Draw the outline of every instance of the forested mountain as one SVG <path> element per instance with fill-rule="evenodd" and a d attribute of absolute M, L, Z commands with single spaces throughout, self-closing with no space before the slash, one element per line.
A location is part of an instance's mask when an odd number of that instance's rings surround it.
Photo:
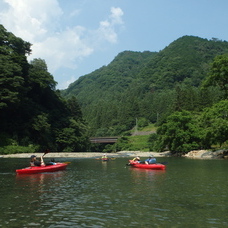
<path fill-rule="evenodd" d="M 104 150 L 108 151 L 132 149 L 128 140 L 129 131 L 137 124 L 140 128 L 152 122 L 158 127 L 156 134 L 151 134 L 148 139 L 147 148 L 158 151 L 167 149 L 175 153 L 181 153 L 194 149 L 209 148 L 213 145 L 227 146 L 228 136 L 228 42 L 215 39 L 209 40 L 191 36 L 181 37 L 159 52 L 139 52 L 125 51 L 117 55 L 111 63 L 96 70 L 90 74 L 81 77 L 70 85 L 68 89 L 61 91 L 55 89 L 56 83 L 53 77 L 48 71 L 48 67 L 43 59 L 35 59 L 30 62 L 27 61 L 27 57 L 31 52 L 31 44 L 15 36 L 0 25 L 0 153 L 30 152 L 44 150 L 48 148 L 52 151 L 83 151 L 103 149 L 102 147 L 92 148 L 88 136 L 123 136 L 113 149 L 109 144 Z"/>
<path fill-rule="evenodd" d="M 55 90 L 56 83 L 52 75 L 48 72 L 46 62 L 40 59 L 35 59 L 28 64 L 27 57 L 31 52 L 31 44 L 25 41 L 9 32 L 0 24 L 0 154 L 5 153 L 41 151 L 48 148 L 52 151 L 81 151 L 87 149 L 88 142 L 86 127 L 83 121 L 81 110 L 76 99 L 73 97 L 66 101 L 60 95 L 60 91 Z"/>
<path fill-rule="evenodd" d="M 63 96 L 67 98 L 76 96 L 82 108 L 82 112 L 90 127 L 90 131 L 93 136 L 102 136 L 121 135 L 125 131 L 129 130 L 134 126 L 137 118 L 139 124 L 154 123 L 163 123 L 164 119 L 175 111 L 187 110 L 188 111 L 201 111 L 204 107 L 209 107 L 220 100 L 222 93 L 218 87 L 213 87 L 202 90 L 200 88 L 201 83 L 207 76 L 209 72 L 210 66 L 216 56 L 221 54 L 228 53 L 228 42 L 215 39 L 209 40 L 191 36 L 184 36 L 176 40 L 159 52 L 139 52 L 125 51 L 116 56 L 111 63 L 87 75 L 81 77 L 62 92 Z"/>

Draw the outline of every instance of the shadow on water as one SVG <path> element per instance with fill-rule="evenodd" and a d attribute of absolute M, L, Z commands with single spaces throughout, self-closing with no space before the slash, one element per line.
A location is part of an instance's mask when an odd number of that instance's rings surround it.
<path fill-rule="evenodd" d="M 166 170 L 152 170 L 124 167 L 128 159 L 124 158 L 118 158 L 112 161 L 104 162 L 93 159 L 77 159 L 69 158 L 70 163 L 65 171 L 30 175 L 15 175 L 15 169 L 25 167 L 28 161 L 24 159 L 0 159 L 0 182 L 1 186 L 0 193 L 0 223 L 2 227 L 224 227 L 228 226 L 227 219 L 227 179 L 226 175 L 228 167 L 227 161 L 221 160 L 195 160 L 176 158 L 167 158 L 168 164 Z"/>

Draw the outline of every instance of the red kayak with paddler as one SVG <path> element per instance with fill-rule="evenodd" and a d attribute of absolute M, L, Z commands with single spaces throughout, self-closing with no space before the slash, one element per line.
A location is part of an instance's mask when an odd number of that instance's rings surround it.
<path fill-rule="evenodd" d="M 33 174 L 47 172 L 54 172 L 62 170 L 65 170 L 68 164 L 66 163 L 55 163 L 57 164 L 50 165 L 34 166 L 27 167 L 22 169 L 17 169 L 16 172 L 18 174 Z"/>
<path fill-rule="evenodd" d="M 57 164 L 53 159 L 51 162 L 45 163 L 43 159 L 44 155 L 45 155 L 50 152 L 50 150 L 46 150 L 44 154 L 40 157 L 40 160 L 38 160 L 36 155 L 32 155 L 30 158 L 30 166 L 25 168 L 19 169 L 16 170 L 16 173 L 19 174 L 32 174 L 48 172 L 54 172 L 62 170 L 65 170 L 68 164 L 67 162 L 65 163 L 61 163 L 57 162 Z"/>
<path fill-rule="evenodd" d="M 148 169 L 161 170 L 165 170 L 166 168 L 167 167 L 163 164 L 158 163 L 152 164 L 146 164 L 137 162 L 130 160 L 129 161 L 129 165 L 132 167 L 137 168 Z"/>

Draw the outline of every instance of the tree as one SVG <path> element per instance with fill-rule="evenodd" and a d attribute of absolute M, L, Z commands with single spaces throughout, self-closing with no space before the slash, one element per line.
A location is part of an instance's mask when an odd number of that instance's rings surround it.
<path fill-rule="evenodd" d="M 20 90 L 22 90 L 24 82 L 24 78 L 22 76 L 22 71 L 21 66 L 13 62 L 10 56 L 0 55 L 0 109 L 14 103 L 19 101 L 19 94 Z"/>
<path fill-rule="evenodd" d="M 203 130 L 201 135 L 204 146 L 204 147 L 208 146 L 208 144 L 212 145 L 213 144 L 219 144 L 220 146 L 228 140 L 228 100 L 223 100 L 209 108 L 206 108 L 202 114 L 200 118 L 200 125 Z"/>
<path fill-rule="evenodd" d="M 31 61 L 29 65 L 27 61 L 26 55 L 30 54 L 30 44 L 8 32 L 0 24 L 0 121 L 0 145 L 5 146 L 9 146 L 13 143 L 17 145 L 30 146 L 31 144 L 35 148 L 41 150 L 48 148 L 56 150 L 59 144 L 56 141 L 61 134 L 66 136 L 66 140 L 71 141 L 72 148 L 76 151 L 88 148 L 87 127 L 83 121 L 81 109 L 75 97 L 66 102 L 60 95 L 60 91 L 55 89 L 56 83 L 52 75 L 48 72 L 48 68 L 44 60 L 38 58 Z"/>
<path fill-rule="evenodd" d="M 222 55 L 216 56 L 211 66 L 210 70 L 209 75 L 205 80 L 203 83 L 203 87 L 214 86 L 219 86 L 220 88 L 224 93 L 224 98 L 227 99 L 228 97 L 228 55 L 226 54 Z"/>
<path fill-rule="evenodd" d="M 48 121 L 48 115 L 44 113 L 42 113 L 34 118 L 32 126 L 33 130 L 33 141 L 37 143 L 38 145 L 42 145 L 43 148 L 41 149 L 50 148 L 51 145 L 52 146 L 50 142 L 52 142 L 51 129 L 51 125 Z"/>
<path fill-rule="evenodd" d="M 70 97 L 72 98 L 67 99 L 67 106 L 70 112 L 70 114 L 72 117 L 73 118 L 76 120 L 79 119 L 77 120 L 81 120 L 82 118 L 82 114 L 81 109 L 77 100 L 75 96 Z"/>
<path fill-rule="evenodd" d="M 54 90 L 57 83 L 55 82 L 53 77 L 48 71 L 47 66 L 45 60 L 39 59 L 35 59 L 30 62 L 31 66 L 29 73 L 30 77 L 30 83 L 34 85 L 32 86 L 38 86 L 43 89 L 48 87 Z"/>
<path fill-rule="evenodd" d="M 87 151 L 89 146 L 89 139 L 87 136 L 87 127 L 82 122 L 74 120 L 73 118 L 70 118 L 70 123 L 67 128 L 59 129 L 59 130 L 57 134 L 56 141 L 58 145 L 60 151 L 78 151 L 76 152 L 83 151 Z"/>
<path fill-rule="evenodd" d="M 20 100 L 20 94 L 24 89 L 24 83 L 26 79 L 28 69 L 28 65 L 25 54 L 31 54 L 31 44 L 22 40 L 22 39 L 15 36 L 11 33 L 6 31 L 6 29 L 0 24 L 0 109 L 6 107 L 10 104 L 14 104 Z"/>
<path fill-rule="evenodd" d="M 158 137 L 157 143 L 157 147 L 160 151 L 165 149 L 166 148 L 172 152 L 172 153 L 176 153 L 179 152 L 183 153 L 187 152 L 191 150 L 200 148 L 200 145 L 199 130 L 197 126 L 197 123 L 194 116 L 188 111 L 183 111 L 181 112 L 176 112 L 171 115 L 167 118 L 167 122 L 160 126 L 157 131 Z"/>

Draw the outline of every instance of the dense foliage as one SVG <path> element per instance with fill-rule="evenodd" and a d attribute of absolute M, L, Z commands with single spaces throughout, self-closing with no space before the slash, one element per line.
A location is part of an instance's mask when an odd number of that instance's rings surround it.
<path fill-rule="evenodd" d="M 37 150 L 42 150 L 49 148 L 53 151 L 84 151 L 88 149 L 88 142 L 87 129 L 82 117 L 82 113 L 76 98 L 72 97 L 66 101 L 60 96 L 60 91 L 55 90 L 56 83 L 51 75 L 48 71 L 45 61 L 41 59 L 35 59 L 28 64 L 26 55 L 31 54 L 31 44 L 15 36 L 11 33 L 6 31 L 4 27 L 0 24 L 0 120 L 0 153 L 29 152 Z"/>
<path fill-rule="evenodd" d="M 54 151 L 74 151 L 101 150 L 105 151 L 130 150 L 144 150 L 149 149 L 158 151 L 169 150 L 174 153 L 184 153 L 193 149 L 210 148 L 216 144 L 221 147 L 227 145 L 228 125 L 227 115 L 228 111 L 228 42 L 215 39 L 209 40 L 191 36 L 181 37 L 159 52 L 138 52 L 126 51 L 119 53 L 111 63 L 96 70 L 90 74 L 81 77 L 73 83 L 65 91 L 59 91 L 55 89 L 56 84 L 44 60 L 40 59 L 35 59 L 28 63 L 26 56 L 31 53 L 31 44 L 15 36 L 0 25 L 0 153 L 29 152 L 48 148 Z M 124 136 L 114 145 L 90 145 L 88 136 Z M 140 136 L 134 142 L 130 137 L 132 129 L 144 127 L 152 123 L 158 128 L 156 133 L 146 136 Z"/>
<path fill-rule="evenodd" d="M 169 150 L 174 153 L 185 153 L 191 150 L 202 149 L 206 149 L 211 148 L 212 145 L 216 145 L 221 146 L 227 142 L 228 138 L 228 100 L 223 100 L 209 108 L 205 108 L 202 113 L 193 113 L 188 111 L 176 112 L 172 114 L 167 118 L 166 122 L 159 127 L 157 131 L 157 137 L 154 141 L 153 137 L 149 140 L 153 142 L 151 148 L 158 151 Z"/>
<path fill-rule="evenodd" d="M 203 83 L 204 88 L 205 87 L 210 86 L 218 86 L 224 93 L 224 98 L 227 99 L 228 99 L 228 55 L 227 53 L 223 55 L 217 55 L 215 59 L 211 65 L 210 72 L 209 76 L 206 79 Z"/>
<path fill-rule="evenodd" d="M 69 86 L 69 88 L 62 92 L 64 97 L 76 96 L 81 105 L 84 118 L 87 120 L 93 136 L 103 136 L 128 135 L 128 133 L 135 125 L 137 119 L 143 119 L 147 123 L 153 123 L 162 128 L 158 130 L 159 137 L 155 136 L 151 137 L 152 141 L 158 138 L 159 143 L 149 141 L 150 148 L 160 150 L 168 149 L 174 152 L 184 151 L 212 146 L 206 144 L 207 140 L 202 138 L 201 134 L 207 134 L 200 131 L 205 129 L 196 127 L 200 122 L 196 123 L 196 119 L 205 109 L 211 107 L 222 99 L 227 98 L 227 61 L 224 54 L 228 53 L 228 42 L 219 40 L 214 38 L 210 40 L 192 36 L 185 36 L 176 40 L 158 53 L 154 52 L 136 52 L 126 51 L 121 53 L 108 65 L 80 78 Z M 176 142 L 169 138 L 171 127 L 177 130 L 174 133 Z M 186 122 L 188 126 L 185 126 L 181 132 L 182 121 Z"/>

